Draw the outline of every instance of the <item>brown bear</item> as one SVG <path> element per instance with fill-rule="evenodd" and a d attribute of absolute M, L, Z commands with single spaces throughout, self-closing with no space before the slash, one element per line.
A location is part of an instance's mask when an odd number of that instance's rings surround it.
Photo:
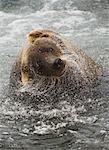
<path fill-rule="evenodd" d="M 27 37 L 28 41 L 28 46 L 22 50 L 20 54 L 14 64 L 12 68 L 11 74 L 10 77 L 10 88 L 11 92 L 16 96 L 14 97 L 19 97 L 18 93 L 22 93 L 22 94 L 20 94 L 20 98 L 23 93 L 25 95 L 29 95 L 26 97 L 32 97 L 32 100 L 37 101 L 44 101 L 44 102 L 48 101 L 48 102 L 52 101 L 63 100 L 63 99 L 72 100 L 75 96 L 76 95 L 81 95 L 90 89 L 94 84 L 102 73 L 102 69 L 100 65 L 99 65 L 82 51 L 82 50 L 74 47 L 73 45 L 63 38 L 60 35 L 53 31 L 47 30 L 35 30 L 31 32 L 30 32 Z"/>

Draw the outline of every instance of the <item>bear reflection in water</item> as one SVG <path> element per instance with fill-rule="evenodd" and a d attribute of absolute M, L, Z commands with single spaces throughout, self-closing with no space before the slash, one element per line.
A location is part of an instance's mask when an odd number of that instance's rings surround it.
<path fill-rule="evenodd" d="M 99 65 L 93 60 L 85 54 L 82 50 L 75 47 L 69 42 L 65 39 L 60 36 L 59 34 L 49 30 L 34 30 L 28 34 L 27 39 L 28 43 L 26 47 L 21 51 L 13 65 L 10 76 L 10 85 L 9 89 L 11 94 L 14 98 L 14 99 L 18 99 L 24 101 L 28 103 L 32 103 L 33 102 L 37 104 L 41 102 L 42 103 L 51 103 L 62 100 L 67 100 L 71 102 L 74 98 L 79 97 L 87 96 L 93 86 L 95 86 L 96 82 L 102 74 L 102 69 L 100 65 Z"/>

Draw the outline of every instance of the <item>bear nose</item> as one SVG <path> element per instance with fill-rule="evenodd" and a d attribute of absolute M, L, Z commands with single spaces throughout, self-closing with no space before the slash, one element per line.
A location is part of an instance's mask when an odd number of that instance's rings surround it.
<path fill-rule="evenodd" d="M 58 68 L 62 66 L 64 64 L 63 60 L 59 59 L 61 58 L 56 58 L 58 59 L 55 59 L 54 64 L 53 62 L 54 67 Z"/>

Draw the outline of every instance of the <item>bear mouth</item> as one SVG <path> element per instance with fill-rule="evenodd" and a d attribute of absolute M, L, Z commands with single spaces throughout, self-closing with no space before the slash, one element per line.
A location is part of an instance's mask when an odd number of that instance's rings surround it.
<path fill-rule="evenodd" d="M 64 75 L 66 71 L 66 65 L 65 65 L 59 76 L 60 77 Z"/>

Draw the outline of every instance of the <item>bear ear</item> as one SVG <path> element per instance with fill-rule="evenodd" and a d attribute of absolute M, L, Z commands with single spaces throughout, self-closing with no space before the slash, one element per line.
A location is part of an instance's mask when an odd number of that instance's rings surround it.
<path fill-rule="evenodd" d="M 37 38 L 41 37 L 42 35 L 42 33 L 43 32 L 34 30 L 32 31 L 27 35 L 27 39 L 30 44 L 33 44 Z"/>
<path fill-rule="evenodd" d="M 33 44 L 38 38 L 47 38 L 51 36 L 53 36 L 51 35 L 55 33 L 54 32 L 47 30 L 35 30 L 31 31 L 27 36 L 27 39 L 29 43 L 29 44 Z"/>

